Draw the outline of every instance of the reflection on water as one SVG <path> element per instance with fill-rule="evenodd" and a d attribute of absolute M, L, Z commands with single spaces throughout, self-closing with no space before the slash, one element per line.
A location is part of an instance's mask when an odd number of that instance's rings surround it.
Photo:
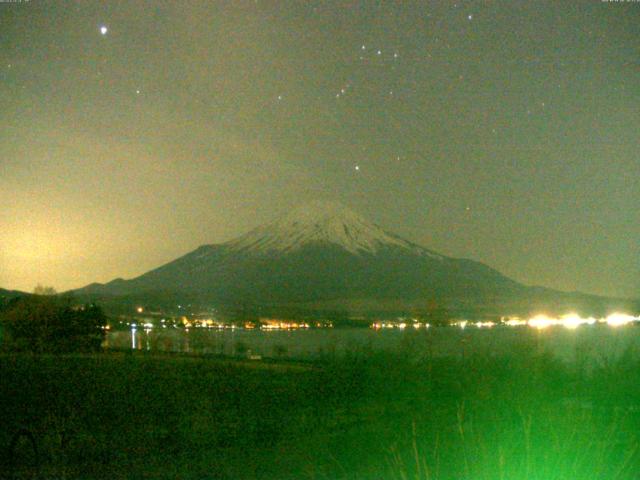
<path fill-rule="evenodd" d="M 353 352 L 395 351 L 418 357 L 453 355 L 462 356 L 474 353 L 487 353 L 496 355 L 527 350 L 545 351 L 568 361 L 596 360 L 601 361 L 617 358 L 629 349 L 640 353 L 640 327 L 630 326 L 611 328 L 604 325 L 593 325 L 571 330 L 556 327 L 543 330 L 535 330 L 524 328 L 495 327 L 490 329 L 465 329 L 444 327 L 418 330 L 377 330 L 361 328 L 294 330 L 286 331 L 183 329 L 151 329 L 108 332 L 105 344 L 106 348 L 156 351 L 243 356 L 282 357 L 309 359 L 325 356 L 333 356 Z"/>

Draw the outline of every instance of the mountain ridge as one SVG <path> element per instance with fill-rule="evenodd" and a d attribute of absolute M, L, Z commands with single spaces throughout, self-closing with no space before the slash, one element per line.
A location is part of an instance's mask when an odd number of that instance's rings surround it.
<path fill-rule="evenodd" d="M 116 279 L 106 284 L 93 284 L 75 291 L 79 295 L 138 298 L 142 300 L 153 295 L 174 299 L 189 298 L 205 304 L 295 305 L 350 304 L 357 298 L 363 303 L 415 306 L 431 304 L 446 305 L 452 312 L 457 308 L 500 311 L 506 314 L 510 306 L 567 304 L 588 305 L 590 309 L 599 302 L 596 296 L 558 292 L 542 287 L 529 287 L 513 280 L 481 262 L 445 256 L 390 233 L 337 202 L 313 202 L 299 207 L 230 241 L 218 244 L 203 245 L 174 260 L 130 280 Z"/>

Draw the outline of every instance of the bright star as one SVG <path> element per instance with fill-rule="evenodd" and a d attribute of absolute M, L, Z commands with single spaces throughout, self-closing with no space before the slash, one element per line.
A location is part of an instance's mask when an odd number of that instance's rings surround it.
<path fill-rule="evenodd" d="M 102 35 L 106 35 L 108 31 L 108 28 L 104 25 L 100 27 L 100 32 Z"/>
<path fill-rule="evenodd" d="M 469 16 L 468 14 L 468 19 L 471 20 L 473 19 L 473 15 L 471 13 Z"/>
<path fill-rule="evenodd" d="M 356 172 L 357 171 L 361 170 L 360 169 L 360 168 L 357 164 L 355 167 Z"/>

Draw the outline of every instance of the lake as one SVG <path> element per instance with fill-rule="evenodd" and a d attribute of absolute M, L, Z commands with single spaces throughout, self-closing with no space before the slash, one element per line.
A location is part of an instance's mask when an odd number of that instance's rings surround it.
<path fill-rule="evenodd" d="M 240 355 L 245 356 L 253 355 L 265 358 L 278 358 L 312 359 L 327 356 L 339 356 L 349 352 L 402 352 L 417 358 L 424 356 L 464 356 L 474 353 L 501 354 L 536 349 L 546 351 L 566 361 L 586 360 L 599 362 L 613 360 L 629 351 L 640 352 L 640 326 L 628 325 L 616 328 L 606 325 L 586 325 L 573 330 L 557 327 L 539 330 L 523 326 L 519 327 L 497 326 L 490 328 L 433 327 L 428 329 L 392 329 L 376 330 L 365 328 L 329 328 L 267 331 L 259 330 L 229 329 L 224 330 L 200 328 L 187 330 L 178 328 L 133 329 L 129 331 L 109 331 L 104 346 L 111 349 L 127 349 L 198 354 Z"/>

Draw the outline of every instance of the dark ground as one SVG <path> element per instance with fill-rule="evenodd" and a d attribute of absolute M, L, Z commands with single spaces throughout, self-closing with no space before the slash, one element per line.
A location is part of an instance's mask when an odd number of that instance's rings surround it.
<path fill-rule="evenodd" d="M 0 357 L 0 430 L 1 466 L 4 477 L 69 479 L 116 478 L 333 479 L 471 479 L 475 480 L 632 479 L 640 469 L 640 359 L 630 353 L 615 364 L 565 366 L 531 347 L 504 357 L 484 356 L 411 360 L 400 354 L 354 352 L 343 359 L 328 359 L 314 364 L 236 361 L 218 358 L 114 353 L 91 355 L 43 356 L 6 354 Z M 12 436 L 22 428 L 32 434 L 38 455 L 24 435 L 11 450 Z"/>

